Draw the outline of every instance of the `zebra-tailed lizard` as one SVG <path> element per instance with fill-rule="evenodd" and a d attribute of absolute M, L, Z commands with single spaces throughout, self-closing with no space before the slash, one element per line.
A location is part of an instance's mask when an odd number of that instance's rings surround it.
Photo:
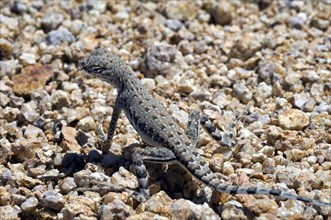
<path fill-rule="evenodd" d="M 231 137 L 218 135 L 219 134 L 208 118 L 198 111 L 193 111 L 187 133 L 184 133 L 176 121 L 168 112 L 164 105 L 154 98 L 144 87 L 133 74 L 131 68 L 117 56 L 105 49 L 96 49 L 88 56 L 83 59 L 80 63 L 80 68 L 90 74 L 98 77 L 116 87 L 118 94 L 113 111 L 107 137 L 106 137 L 103 153 L 107 153 L 110 147 L 115 130 L 117 121 L 122 110 L 144 142 L 151 146 L 146 148 L 136 148 L 133 154 L 132 158 L 139 184 L 141 197 L 140 200 L 144 201 L 150 197 L 148 185 L 148 176 L 146 168 L 143 162 L 145 160 L 162 161 L 177 160 L 198 179 L 205 184 L 222 193 L 235 194 L 261 194 L 277 196 L 284 198 L 298 200 L 320 206 L 331 206 L 331 203 L 303 197 L 288 193 L 282 190 L 261 188 L 257 187 L 241 187 L 223 184 L 211 170 L 207 164 L 197 152 L 195 148 L 199 140 L 199 124 L 201 123 L 211 135 L 215 139 L 224 145 L 231 146 L 233 143 Z"/>

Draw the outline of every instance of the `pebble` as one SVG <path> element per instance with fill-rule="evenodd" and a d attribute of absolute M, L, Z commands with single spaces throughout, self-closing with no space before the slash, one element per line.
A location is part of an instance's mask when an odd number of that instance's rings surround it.
<path fill-rule="evenodd" d="M 182 21 L 190 20 L 194 19 L 196 16 L 198 11 L 194 4 L 190 4 L 189 2 L 173 1 L 169 1 L 171 2 L 167 2 L 165 10 L 166 15 L 169 19 L 184 20 Z"/>
<path fill-rule="evenodd" d="M 51 99 L 50 99 L 52 106 L 56 109 L 60 109 L 64 107 L 69 107 L 71 103 L 70 99 L 69 94 L 61 90 L 57 90 L 51 95 Z"/>
<path fill-rule="evenodd" d="M 307 15 L 304 13 L 298 13 L 297 15 L 290 18 L 289 22 L 294 28 L 301 29 L 303 27 L 307 20 Z"/>
<path fill-rule="evenodd" d="M 40 21 L 41 26 L 44 31 L 47 32 L 48 32 L 55 29 L 63 23 L 64 19 L 64 17 L 62 13 L 56 12 L 51 10 L 50 9 Z"/>
<path fill-rule="evenodd" d="M 20 116 L 23 118 L 21 119 L 30 123 L 33 123 L 39 116 L 39 114 L 35 111 L 37 110 L 37 106 L 35 102 L 31 101 L 30 102 L 24 103 L 21 108 L 21 112 Z"/>
<path fill-rule="evenodd" d="M 20 62 L 25 66 L 30 65 L 34 65 L 36 62 L 36 58 L 35 54 L 27 53 L 22 53 L 19 58 Z"/>
<path fill-rule="evenodd" d="M 136 189 L 138 186 L 138 182 L 136 176 L 131 173 L 124 168 L 122 167 L 120 167 L 118 172 L 114 173 L 111 177 L 111 183 L 115 185 L 125 187 L 123 188 Z"/>
<path fill-rule="evenodd" d="M 33 197 L 31 197 L 26 200 L 26 201 L 21 204 L 21 207 L 22 211 L 27 212 L 34 212 L 36 209 L 39 202 L 37 198 Z"/>
<path fill-rule="evenodd" d="M 113 86 L 82 73 L 77 66 L 80 59 L 97 47 L 104 47 L 123 58 L 132 68 L 145 87 L 157 95 L 185 129 L 190 108 L 199 107 L 222 128 L 226 128 L 228 122 L 243 112 L 249 102 L 248 109 L 236 124 L 236 138 L 239 149 L 237 153 L 220 154 L 219 146 L 202 131 L 198 153 L 205 156 L 208 163 L 220 178 L 236 185 L 274 187 L 312 198 L 328 199 L 330 164 L 329 129 L 331 125 L 329 96 L 331 89 L 330 72 L 327 68 L 329 55 L 328 33 L 330 16 L 324 9 L 329 7 L 323 0 L 312 6 L 304 1 L 273 1 L 267 0 L 242 4 L 235 1 L 177 1 L 153 2 L 120 1 L 115 4 L 105 1 L 75 1 L 74 5 L 67 2 L 33 1 L 29 4 L 24 1 L 14 1 L 4 4 L 1 9 L 0 70 L 0 186 L 0 219 L 38 218 L 53 219 L 180 219 L 192 218 L 203 219 L 234 219 L 304 219 L 327 219 L 331 209 L 320 207 L 313 207 L 303 202 L 260 195 L 230 195 L 215 193 L 208 187 L 201 188 L 190 175 L 171 165 L 165 174 L 162 169 L 148 168 L 152 184 L 150 189 L 153 196 L 144 203 L 137 202 L 126 192 L 111 192 L 102 198 L 103 192 L 76 192 L 76 187 L 91 187 L 91 180 L 109 183 L 111 178 L 116 184 L 138 190 L 136 175 L 126 170 L 131 162 L 123 153 L 128 144 L 141 142 L 123 113 L 120 118 L 110 154 L 103 156 L 100 152 L 101 127 L 108 127 L 117 93 Z M 57 176 L 61 172 L 69 174 L 58 181 L 38 179 L 39 175 Z M 53 207 L 53 196 L 42 196 L 50 192 L 61 202 Z M 259 184 L 250 183 L 248 176 L 258 179 Z"/>
<path fill-rule="evenodd" d="M 19 215 L 21 210 L 20 209 L 18 206 L 7 205 L 5 206 L 1 206 L 0 209 L 0 219 L 14 219 L 12 220 L 20 219 Z"/>
<path fill-rule="evenodd" d="M 2 71 L 0 71 L 0 77 L 3 77 L 4 75 L 11 76 L 15 74 L 18 67 L 20 67 L 18 59 L 12 59 L 8 60 L 1 60 L 0 63 L 0 67 Z M 2 86 L 0 83 L 0 90 Z M 1 79 L 0 81 L 1 83 Z"/>
<path fill-rule="evenodd" d="M 110 203 L 106 205 L 103 205 L 101 209 L 101 218 L 102 220 L 115 219 L 128 219 L 126 218 L 135 214 L 137 213 L 130 207 L 131 206 L 126 205 L 123 201 L 119 199 L 115 199 Z"/>
<path fill-rule="evenodd" d="M 233 85 L 233 95 L 237 98 L 244 103 L 248 103 L 252 98 L 252 93 L 244 84 L 240 83 L 237 83 Z"/>
<path fill-rule="evenodd" d="M 81 148 L 81 147 L 78 143 L 76 138 L 77 134 L 77 132 L 74 128 L 65 126 L 63 126 L 61 131 L 62 133 L 63 139 L 60 145 L 62 145 L 61 146 L 64 152 L 65 151 L 80 152 Z"/>
<path fill-rule="evenodd" d="M 65 204 L 65 205 L 61 211 L 62 214 L 63 212 L 63 219 L 73 219 L 78 217 L 76 216 L 78 216 L 83 219 L 91 219 L 96 220 L 96 201 L 93 201 L 92 199 L 85 196 L 80 196 L 70 195 L 72 196 L 68 196 L 67 200 Z"/>
<path fill-rule="evenodd" d="M 12 80 L 14 84 L 13 89 L 14 93 L 18 95 L 19 96 L 23 96 L 27 97 L 31 95 L 33 93 L 32 92 L 45 86 L 46 82 L 51 78 L 53 71 L 52 67 L 50 66 L 43 66 L 39 64 L 38 64 L 31 66 L 24 67 L 21 74 L 18 74 L 12 77 Z"/>
<path fill-rule="evenodd" d="M 2 38 L 0 38 L 0 57 L 3 58 L 10 59 L 11 57 L 13 48 L 11 43 L 6 39 Z"/>
<path fill-rule="evenodd" d="M 87 116 L 79 120 L 78 125 L 77 123 L 77 127 L 83 131 L 88 132 L 92 130 L 95 130 L 96 128 L 96 124 L 94 120 L 91 116 Z"/>
<path fill-rule="evenodd" d="M 67 177 L 62 180 L 61 180 L 59 185 L 60 189 L 63 194 L 67 194 L 75 189 L 77 186 L 74 180 L 75 179 L 71 177 Z"/>
<path fill-rule="evenodd" d="M 210 14 L 216 24 L 222 25 L 224 25 L 222 26 L 231 24 L 232 20 L 232 16 L 231 12 L 234 10 L 228 2 L 219 2 L 212 5 L 208 6 L 207 5 L 207 10 Z"/>
<path fill-rule="evenodd" d="M 211 100 L 212 97 L 209 91 L 204 88 L 198 88 L 194 90 L 189 94 L 192 98 L 202 101 L 207 101 Z"/>
<path fill-rule="evenodd" d="M 278 116 L 279 125 L 284 129 L 295 130 L 302 130 L 303 128 L 308 126 L 310 121 L 309 118 L 309 114 L 308 114 L 296 109 L 289 109 L 287 110 L 286 110 L 280 114 Z"/>
<path fill-rule="evenodd" d="M 157 75 L 161 75 L 165 76 L 174 74 L 173 71 L 172 66 L 174 62 L 176 57 L 177 51 L 174 47 L 168 44 L 163 42 L 164 43 L 154 43 L 151 47 L 147 48 L 147 52 L 145 54 L 141 63 L 140 69 L 144 74 L 147 77 L 153 78 Z"/>
<path fill-rule="evenodd" d="M 180 199 L 176 201 L 170 206 L 170 212 L 172 216 L 181 216 L 182 219 L 187 219 L 191 218 L 198 219 L 203 219 L 218 220 L 221 218 L 208 206 L 207 202 L 202 205 L 196 204 L 188 200 Z"/>
<path fill-rule="evenodd" d="M 70 44 L 74 42 L 75 40 L 75 38 L 73 34 L 66 28 L 60 27 L 59 29 L 50 31 L 47 35 L 46 40 L 47 43 L 54 46 L 60 45 L 61 43 L 66 42 Z"/>

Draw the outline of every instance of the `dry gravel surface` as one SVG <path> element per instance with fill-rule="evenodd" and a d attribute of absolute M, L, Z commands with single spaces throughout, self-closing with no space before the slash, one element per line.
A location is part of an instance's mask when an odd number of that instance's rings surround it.
<path fill-rule="evenodd" d="M 95 48 L 104 47 L 118 55 L 129 64 L 146 88 L 165 104 L 184 130 L 191 110 L 199 108 L 220 128 L 226 128 L 241 114 L 236 124 L 236 146 L 232 149 L 224 149 L 202 131 L 198 151 L 225 183 L 243 186 L 256 186 L 281 189 L 298 195 L 330 202 L 331 186 L 331 37 L 331 2 L 327 0 L 296 1 L 288 0 L 244 0 L 166 1 L 46 0 L 1 0 L 0 6 L 0 219 L 143 219 L 302 219 L 317 220 L 330 219 L 330 207 L 313 206 L 302 202 L 261 195 L 231 195 L 217 193 L 197 181 L 177 164 L 147 164 L 150 177 L 151 199 L 139 204 L 128 192 L 101 190 L 94 190 L 96 183 L 136 190 L 138 186 L 128 151 L 141 141 L 125 116 L 121 115 L 110 152 L 104 158 L 100 153 L 102 130 L 107 131 L 117 91 L 111 86 L 78 70 L 78 62 Z M 77 188 L 90 188 L 82 192 Z"/>

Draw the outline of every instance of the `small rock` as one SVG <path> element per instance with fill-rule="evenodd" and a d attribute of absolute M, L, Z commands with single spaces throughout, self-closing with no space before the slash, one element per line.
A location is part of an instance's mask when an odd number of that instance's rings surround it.
<path fill-rule="evenodd" d="M 3 77 L 5 75 L 12 76 L 16 74 L 16 69 L 20 67 L 19 62 L 16 58 L 15 60 L 11 59 L 13 60 L 0 60 L 0 69 L 1 69 L 0 73 L 0 77 Z M 0 91 L 2 90 L 1 86 L 2 88 L 1 79 L 0 82 Z"/>
<path fill-rule="evenodd" d="M 141 204 L 138 208 L 138 210 L 140 209 L 144 209 L 141 211 L 147 211 L 158 214 L 162 216 L 169 216 L 170 208 L 172 201 L 170 197 L 163 191 L 161 191 L 153 195 L 145 202 L 143 206 Z"/>
<path fill-rule="evenodd" d="M 63 214 L 63 219 L 74 219 L 78 216 L 83 219 L 96 219 L 97 207 L 97 201 L 92 201 L 94 200 L 85 196 L 70 196 L 67 200 L 65 204 L 65 205 L 61 211 Z"/>
<path fill-rule="evenodd" d="M 262 83 L 259 83 L 256 89 L 257 89 L 257 97 L 262 100 L 265 101 L 265 99 L 271 96 L 272 94 L 272 86 L 268 85 L 264 82 L 260 82 Z"/>
<path fill-rule="evenodd" d="M 145 219 L 152 220 L 169 220 L 169 218 L 162 216 L 160 216 L 160 215 L 149 212 L 144 212 L 142 213 L 130 216 L 127 218 L 125 219 L 128 220 L 147 220 Z"/>
<path fill-rule="evenodd" d="M 10 98 L 5 94 L 1 92 L 0 93 L 0 105 L 3 107 L 7 106 L 10 101 Z"/>
<path fill-rule="evenodd" d="M 13 154 L 11 148 L 11 144 L 7 139 L 3 137 L 3 138 L 0 139 L 0 164 L 4 164 L 7 163 L 8 160 L 11 156 Z M 0 179 L 1 181 L 1 177 Z"/>
<path fill-rule="evenodd" d="M 301 110 L 303 110 L 305 105 L 311 97 L 310 97 L 309 93 L 297 93 L 299 94 L 294 94 L 293 97 L 293 105 Z"/>
<path fill-rule="evenodd" d="M 25 103 L 23 104 L 21 110 L 21 120 L 29 123 L 33 123 L 39 116 L 40 115 L 36 112 L 37 106 L 34 101 L 29 101 L 31 102 Z"/>
<path fill-rule="evenodd" d="M 63 14 L 62 14 L 58 12 L 52 11 L 54 10 L 49 10 L 44 16 L 41 20 L 41 25 L 42 29 L 46 32 L 48 32 L 57 28 L 63 22 L 64 18 Z"/>
<path fill-rule="evenodd" d="M 11 193 L 8 192 L 5 187 L 1 186 L 0 187 L 0 204 L 1 206 L 5 206 L 10 204 L 12 199 L 11 198 Z"/>
<path fill-rule="evenodd" d="M 285 79 L 285 83 L 284 90 L 288 91 L 292 91 L 296 93 L 298 93 L 302 91 L 303 89 L 302 81 L 300 75 L 295 73 L 290 73 L 286 75 Z"/>
<path fill-rule="evenodd" d="M 36 58 L 35 54 L 27 53 L 22 53 L 19 58 L 20 62 L 25 66 L 29 65 L 33 65 L 36 64 Z"/>
<path fill-rule="evenodd" d="M 37 157 L 36 156 L 36 152 L 40 152 L 42 149 L 42 142 L 32 139 L 30 140 L 20 139 L 12 143 L 11 149 L 14 155 L 13 156 L 17 159 L 21 161 L 25 161 L 29 159 Z"/>
<path fill-rule="evenodd" d="M 275 163 L 274 159 L 270 158 L 266 158 L 263 163 L 263 173 L 269 174 L 273 174 L 275 171 Z"/>
<path fill-rule="evenodd" d="M 194 52 L 197 54 L 202 54 L 206 52 L 208 48 L 208 46 L 205 41 L 197 41 L 199 42 L 194 42 L 193 47 L 194 45 Z"/>
<path fill-rule="evenodd" d="M 42 195 L 41 200 L 40 202 L 42 206 L 53 209 L 60 211 L 64 206 L 65 202 L 65 199 L 62 194 L 59 193 L 55 191 L 48 191 L 43 194 Z"/>
<path fill-rule="evenodd" d="M 191 20 L 195 18 L 197 14 L 198 10 L 195 5 L 189 2 L 182 1 L 184 2 L 178 1 L 171 1 L 167 2 L 165 10 L 166 16 L 171 19 L 181 20 L 183 21 L 187 20 Z"/>
<path fill-rule="evenodd" d="M 155 43 L 150 47 L 147 50 L 147 51 L 144 56 L 140 66 L 140 70 L 148 77 L 153 78 L 157 75 L 172 75 L 172 67 L 176 57 L 177 51 L 174 47 L 164 42 L 160 43 Z"/>
<path fill-rule="evenodd" d="M 45 86 L 46 83 L 50 78 L 52 76 L 53 70 L 51 66 L 43 66 L 39 64 L 37 64 L 33 66 L 28 66 L 23 69 L 21 74 L 15 75 L 12 77 L 13 85 L 14 83 L 13 89 L 14 93 L 15 93 L 19 96 L 30 96 L 32 92 Z"/>
<path fill-rule="evenodd" d="M 240 83 L 237 83 L 233 85 L 233 88 L 234 96 L 240 100 L 244 103 L 246 104 L 247 103 L 252 99 L 252 93 L 244 84 Z"/>
<path fill-rule="evenodd" d="M 216 24 L 223 25 L 227 25 L 231 24 L 232 20 L 232 16 L 231 14 L 233 10 L 233 9 L 229 3 L 225 1 L 226 2 L 219 2 L 213 5 L 207 6 L 207 11 L 209 12 Z"/>
<path fill-rule="evenodd" d="M 10 102 L 10 106 L 18 108 L 22 107 L 25 102 L 24 98 L 20 97 L 18 97 L 13 95 L 9 98 L 11 98 Z"/>
<path fill-rule="evenodd" d="M 63 139 L 60 145 L 62 147 L 63 151 L 70 151 L 79 153 L 81 149 L 81 147 L 78 143 L 76 139 L 77 133 L 75 129 L 71 127 L 63 126 L 61 131 L 63 136 Z"/>
<path fill-rule="evenodd" d="M 296 109 L 288 109 L 278 115 L 278 118 L 279 124 L 283 129 L 296 130 L 301 130 L 305 127 L 309 125 L 309 114 L 308 114 Z"/>
<path fill-rule="evenodd" d="M 71 102 L 69 96 L 69 94 L 61 90 L 57 90 L 52 94 L 51 98 L 51 102 L 52 106 L 56 109 L 60 109 L 64 107 L 70 106 Z"/>
<path fill-rule="evenodd" d="M 130 216 L 135 214 L 135 211 L 129 206 L 125 204 L 122 200 L 116 199 L 110 203 L 106 205 L 103 205 L 101 209 L 101 220 L 121 219 L 126 219 Z"/>
<path fill-rule="evenodd" d="M 184 78 L 181 78 L 178 83 L 177 86 L 178 88 L 178 92 L 182 93 L 187 94 L 191 93 L 194 89 L 194 86 L 192 82 L 190 82 L 192 81 Z"/>
<path fill-rule="evenodd" d="M 28 198 L 25 202 L 24 201 L 21 205 L 22 211 L 27 212 L 31 212 L 35 211 L 39 202 L 37 198 L 33 197 Z"/>
<path fill-rule="evenodd" d="M 194 48 L 192 44 L 188 41 L 187 40 L 183 40 L 179 42 L 178 46 L 178 50 L 184 55 L 193 54 Z M 193 59 L 194 61 L 194 58 Z"/>
<path fill-rule="evenodd" d="M 154 79 L 148 78 L 143 78 L 145 79 L 141 79 L 141 82 L 147 90 L 151 92 L 156 89 L 156 87 Z"/>
<path fill-rule="evenodd" d="M 18 1 L 14 1 L 11 6 L 10 9 L 11 11 L 15 13 L 20 14 L 27 11 L 27 7 L 25 3 Z"/>
<path fill-rule="evenodd" d="M 4 119 L 8 120 L 6 121 L 10 123 L 11 122 L 13 122 L 17 120 L 17 116 L 18 116 L 20 112 L 21 111 L 17 108 L 6 107 L 3 111 L 4 116 L 3 114 Z"/>
<path fill-rule="evenodd" d="M 76 182 L 75 184 L 74 178 L 70 177 L 68 177 L 64 178 L 65 179 L 59 181 L 59 185 L 60 189 L 63 194 L 67 194 L 77 187 Z"/>
<path fill-rule="evenodd" d="M 166 26 L 175 31 L 179 30 L 182 25 L 182 22 L 178 21 L 180 20 L 172 19 L 168 19 L 166 22 Z"/>
<path fill-rule="evenodd" d="M 6 39 L 2 38 L 0 38 L 0 58 L 1 60 L 6 59 L 10 59 L 12 55 L 13 45 L 13 44 Z"/>
<path fill-rule="evenodd" d="M 331 112 L 331 108 L 330 105 L 329 105 L 325 102 L 321 102 L 320 105 L 316 106 L 313 111 L 316 112 L 320 113 L 325 112 Z"/>
<path fill-rule="evenodd" d="M 191 97 L 195 99 L 197 99 L 203 101 L 207 101 L 211 100 L 212 97 L 210 92 L 207 89 L 203 88 L 198 88 L 196 89 L 192 92 L 190 94 Z"/>
<path fill-rule="evenodd" d="M 32 125 L 28 125 L 25 131 L 24 132 L 24 137 L 27 139 L 29 139 L 42 142 L 46 142 L 48 141 L 47 138 L 44 133 L 41 129 Z"/>
<path fill-rule="evenodd" d="M 170 211 L 171 215 L 177 218 L 182 219 L 202 219 L 217 220 L 221 218 L 211 209 L 207 203 L 205 203 L 202 205 L 196 204 L 190 201 L 182 199 L 180 199 L 176 201 L 170 206 Z"/>
<path fill-rule="evenodd" d="M 301 29 L 303 27 L 307 20 L 307 15 L 304 13 L 298 13 L 297 15 L 290 18 L 289 22 L 291 25 L 293 27 L 297 29 Z"/>
<path fill-rule="evenodd" d="M 227 175 L 227 176 L 234 173 L 234 169 L 231 162 L 227 161 L 225 161 L 223 165 L 222 173 L 225 175 Z"/>
<path fill-rule="evenodd" d="M 8 205 L 4 206 L 0 206 L 0 219 L 16 220 L 21 219 L 19 216 L 19 215 L 21 211 L 19 207 L 17 206 Z"/>
<path fill-rule="evenodd" d="M 226 203 L 225 202 L 224 208 L 221 214 L 221 218 L 225 220 L 232 220 L 234 215 L 238 219 L 247 219 L 247 217 L 244 212 L 242 206 L 239 202 L 235 201 L 230 201 Z"/>
<path fill-rule="evenodd" d="M 139 186 L 136 176 L 125 169 L 126 168 L 120 167 L 118 172 L 114 173 L 111 177 L 111 182 L 112 184 L 124 187 L 124 188 L 135 189 Z"/>
<path fill-rule="evenodd" d="M 56 45 L 60 45 L 61 43 L 66 42 L 70 44 L 75 41 L 75 37 L 74 36 L 67 28 L 61 28 L 63 27 L 59 28 L 60 29 L 50 31 L 47 36 L 46 41 L 48 44 L 56 46 Z"/>
<path fill-rule="evenodd" d="M 83 118 L 78 122 L 77 127 L 83 131 L 88 132 L 92 130 L 95 130 L 96 128 L 96 124 L 94 120 L 91 116 L 88 116 Z"/>
<path fill-rule="evenodd" d="M 86 116 L 89 115 L 89 109 L 84 107 L 79 107 L 75 108 L 71 108 L 67 109 L 67 122 L 70 123 L 75 121 L 79 121 L 80 120 Z M 91 115 L 95 116 L 97 114 L 94 114 L 96 110 L 102 111 L 104 107 L 105 106 L 98 105 L 97 103 L 93 103 L 90 107 L 91 107 Z M 99 120 L 97 121 L 101 121 L 104 117 L 100 117 L 98 118 Z M 99 108 L 96 107 L 96 108 L 93 106 L 97 105 Z M 95 117 L 94 120 L 97 120 Z M 104 116 L 105 114 L 101 115 Z"/>

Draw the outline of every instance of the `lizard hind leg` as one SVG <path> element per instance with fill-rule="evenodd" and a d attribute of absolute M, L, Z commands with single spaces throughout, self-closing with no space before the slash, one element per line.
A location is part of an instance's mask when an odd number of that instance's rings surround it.
<path fill-rule="evenodd" d="M 146 200 L 150 197 L 149 185 L 148 180 L 149 179 L 146 167 L 144 163 L 144 159 L 145 160 L 156 162 L 166 162 L 171 161 L 176 159 L 174 153 L 170 150 L 166 148 L 160 147 L 146 147 L 144 148 L 136 148 L 133 153 L 132 156 L 133 163 L 136 175 L 138 179 L 139 185 L 139 190 L 140 192 Z"/>

